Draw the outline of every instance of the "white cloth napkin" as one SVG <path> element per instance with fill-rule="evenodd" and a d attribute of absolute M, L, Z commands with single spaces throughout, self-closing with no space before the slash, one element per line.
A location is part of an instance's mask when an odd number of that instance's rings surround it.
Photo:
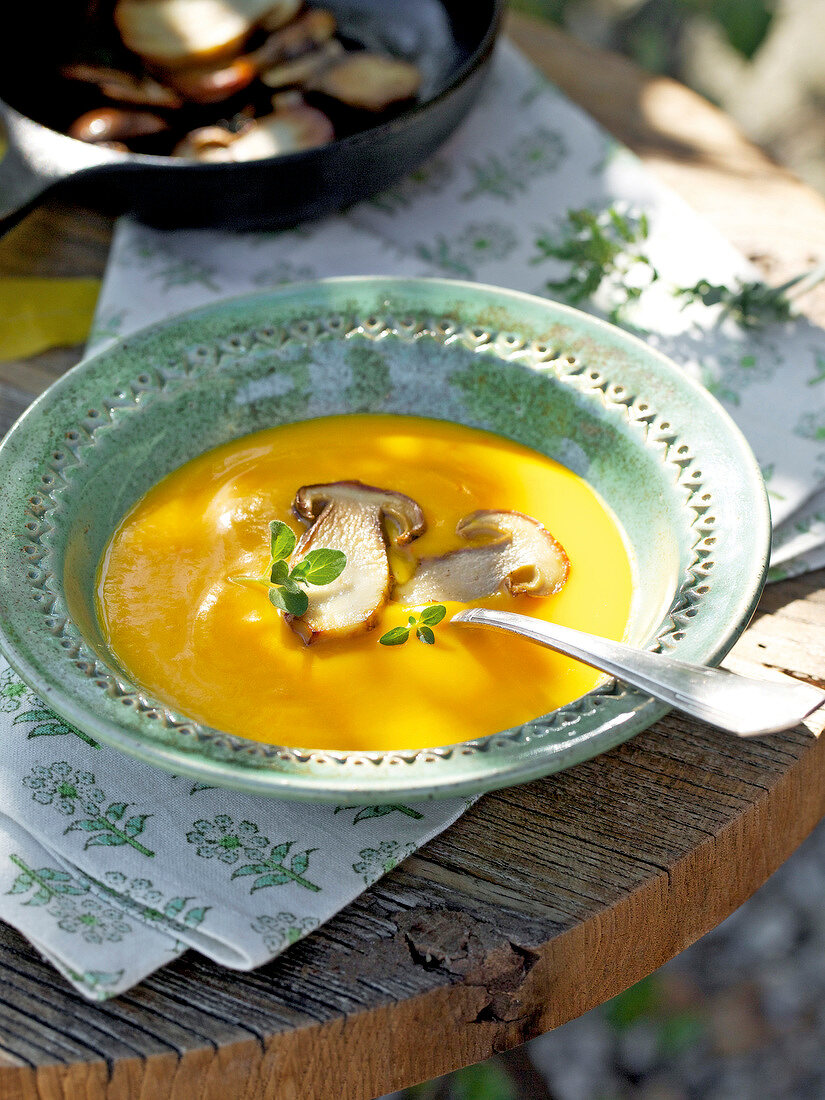
<path fill-rule="evenodd" d="M 321 276 L 351 274 L 440 275 L 475 280 L 552 296 L 545 285 L 570 273 L 566 261 L 541 259 L 540 239 L 559 239 L 569 209 L 613 207 L 650 219 L 646 250 L 659 275 L 625 314 L 626 321 L 708 386 L 737 420 L 757 454 L 769 488 L 775 531 L 775 576 L 785 576 L 825 564 L 825 333 L 802 319 L 753 331 L 719 315 L 719 307 L 681 306 L 672 289 L 706 279 L 716 284 L 757 277 L 746 260 L 581 111 L 544 80 L 509 44 L 501 44 L 480 104 L 443 149 L 405 182 L 342 215 L 281 233 L 235 234 L 212 231 L 159 232 L 125 219 L 118 225 L 98 312 L 93 349 L 165 316 L 226 296 Z M 249 797 L 173 777 L 89 742 L 54 716 L 0 663 L 0 701 L 6 753 L 0 784 L 6 816 L 0 817 L 0 916 L 18 928 L 87 996 L 101 999 L 125 990 L 190 946 L 228 967 L 249 968 L 262 964 L 333 915 L 370 883 L 456 819 L 468 801 L 375 807 L 317 807 Z M 603 285 L 589 308 L 609 312 L 616 289 Z M 627 279 L 646 278 L 643 265 Z"/>

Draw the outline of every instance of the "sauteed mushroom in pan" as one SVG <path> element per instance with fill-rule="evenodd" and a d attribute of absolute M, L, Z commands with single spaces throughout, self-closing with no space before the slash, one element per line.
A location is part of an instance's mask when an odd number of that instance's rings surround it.
<path fill-rule="evenodd" d="M 369 50 L 347 38 L 331 12 L 319 7 L 305 7 L 302 0 L 116 0 L 112 16 L 123 58 L 122 67 L 96 64 L 94 59 L 79 58 L 62 68 L 64 78 L 97 86 L 100 105 L 85 112 L 68 128 L 70 136 L 96 144 L 205 161 L 243 161 L 309 149 L 332 140 L 340 130 L 352 132 L 375 124 L 376 116 L 391 116 L 416 99 L 421 86 L 421 72 L 408 60 Z M 286 104 L 271 95 L 275 91 L 292 90 L 293 98 Z"/>

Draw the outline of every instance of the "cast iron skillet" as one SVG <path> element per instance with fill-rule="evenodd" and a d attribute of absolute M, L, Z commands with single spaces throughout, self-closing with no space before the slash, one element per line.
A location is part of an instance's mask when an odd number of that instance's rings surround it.
<path fill-rule="evenodd" d="M 102 102 L 91 90 L 62 81 L 57 70 L 77 51 L 78 35 L 87 34 L 90 0 L 43 0 L 15 5 L 16 33 L 5 33 L 0 48 L 0 109 L 7 131 L 8 150 L 0 165 L 0 235 L 48 192 L 57 189 L 62 197 L 112 213 L 133 213 L 160 227 L 219 225 L 240 229 L 282 227 L 335 210 L 376 192 L 415 168 L 442 143 L 466 114 L 481 85 L 500 23 L 503 0 L 317 0 L 316 4 L 333 10 L 346 37 L 368 46 L 378 45 L 421 66 L 424 79 L 419 103 L 392 119 L 309 151 L 240 164 L 196 164 L 170 158 L 102 150 L 59 133 L 83 111 Z"/>

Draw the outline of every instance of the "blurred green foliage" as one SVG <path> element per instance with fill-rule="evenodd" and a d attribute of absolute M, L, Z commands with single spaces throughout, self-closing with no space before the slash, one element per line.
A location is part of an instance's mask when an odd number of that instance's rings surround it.
<path fill-rule="evenodd" d="M 514 8 L 536 17 L 548 19 L 564 27 L 576 27 L 595 17 L 608 37 L 601 44 L 625 54 L 650 71 L 679 77 L 683 40 L 690 32 L 692 19 L 699 17 L 717 26 L 733 49 L 746 59 L 751 59 L 766 39 L 775 15 L 775 0 L 639 0 L 634 4 L 589 0 L 512 0 Z"/>
<path fill-rule="evenodd" d="M 519 1100 L 520 1093 L 514 1079 L 510 1076 L 493 1060 L 462 1068 L 446 1077 L 411 1088 L 407 1093 L 408 1100 Z"/>
<path fill-rule="evenodd" d="M 704 1035 L 706 1026 L 703 1016 L 695 1010 L 670 1008 L 657 975 L 653 974 L 632 986 L 602 1006 L 601 1010 L 607 1021 L 616 1031 L 621 1032 L 642 1021 L 649 1023 L 655 1030 L 659 1057 L 665 1060 L 698 1043 Z"/>

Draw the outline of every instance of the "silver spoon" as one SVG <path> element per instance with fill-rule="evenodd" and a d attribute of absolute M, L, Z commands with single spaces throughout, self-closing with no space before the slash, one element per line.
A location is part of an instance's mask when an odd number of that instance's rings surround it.
<path fill-rule="evenodd" d="M 802 682 L 784 683 L 757 680 L 720 669 L 689 664 L 669 657 L 519 614 L 477 608 L 460 612 L 451 619 L 453 623 L 481 626 L 513 633 L 582 661 L 631 685 L 683 712 L 739 736 L 757 736 L 792 728 L 825 703 L 825 692 Z"/>

